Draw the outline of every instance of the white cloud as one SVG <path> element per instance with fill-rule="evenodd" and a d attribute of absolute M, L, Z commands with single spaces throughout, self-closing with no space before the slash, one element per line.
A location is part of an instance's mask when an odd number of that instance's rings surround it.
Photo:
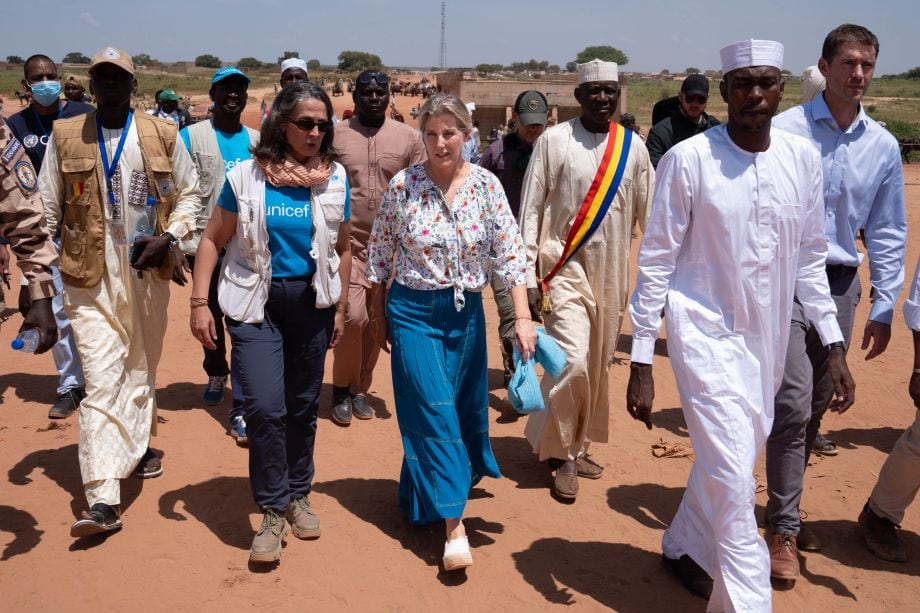
<path fill-rule="evenodd" d="M 89 12 L 85 11 L 85 12 L 80 13 L 79 17 L 82 22 L 86 24 L 97 28 L 100 24 L 96 18 Z"/>

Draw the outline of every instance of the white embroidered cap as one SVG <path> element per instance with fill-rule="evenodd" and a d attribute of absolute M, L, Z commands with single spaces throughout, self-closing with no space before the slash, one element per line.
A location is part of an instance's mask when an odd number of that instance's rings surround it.
<path fill-rule="evenodd" d="M 578 84 L 589 82 L 604 81 L 618 81 L 618 63 L 602 61 L 597 58 L 589 62 L 577 65 L 578 77 Z"/>
<path fill-rule="evenodd" d="M 305 61 L 299 58 L 288 58 L 282 62 L 280 67 L 282 75 L 286 70 L 293 68 L 297 68 L 302 69 L 305 73 L 308 72 L 307 65 Z"/>
<path fill-rule="evenodd" d="M 767 40 L 748 39 L 727 45 L 720 50 L 722 71 L 723 75 L 736 69 L 757 66 L 771 66 L 781 70 L 783 66 L 784 46 L 779 42 Z"/>

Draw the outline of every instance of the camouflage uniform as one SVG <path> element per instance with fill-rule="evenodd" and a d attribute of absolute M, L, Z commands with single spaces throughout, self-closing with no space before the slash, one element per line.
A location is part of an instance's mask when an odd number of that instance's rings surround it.
<path fill-rule="evenodd" d="M 4 120 L 0 117 L 0 234 L 9 240 L 11 249 L 17 256 L 18 264 L 29 283 L 29 293 L 33 301 L 56 295 L 52 278 L 51 266 L 57 261 L 57 250 L 47 229 L 38 186 L 37 174 L 23 147 L 13 135 Z"/>

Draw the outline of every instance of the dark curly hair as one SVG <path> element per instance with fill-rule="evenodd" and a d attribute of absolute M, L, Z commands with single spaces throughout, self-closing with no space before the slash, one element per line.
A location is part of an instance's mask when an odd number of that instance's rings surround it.
<path fill-rule="evenodd" d="M 333 109 L 331 101 L 324 89 L 307 81 L 295 81 L 284 87 L 275 99 L 267 116 L 261 127 L 259 144 L 252 149 L 253 158 L 265 162 L 280 162 L 288 155 L 288 145 L 285 133 L 285 126 L 290 119 L 298 104 L 305 100 L 314 99 L 323 103 L 326 109 L 327 121 L 332 121 Z M 325 132 L 318 154 L 327 158 L 331 157 L 329 152 L 333 137 L 333 128 Z"/>

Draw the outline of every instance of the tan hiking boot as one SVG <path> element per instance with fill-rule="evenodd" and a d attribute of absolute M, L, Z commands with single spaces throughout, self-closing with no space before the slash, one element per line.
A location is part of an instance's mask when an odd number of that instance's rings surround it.
<path fill-rule="evenodd" d="M 797 537 L 791 534 L 771 534 L 768 543 L 770 556 L 771 578 L 788 581 L 793 581 L 800 575 L 800 565 L 798 557 Z"/>
<path fill-rule="evenodd" d="M 285 518 L 272 509 L 265 509 L 261 525 L 252 542 L 250 553 L 250 562 L 274 562 L 280 559 L 284 541 L 290 530 L 288 523 Z"/>
<path fill-rule="evenodd" d="M 305 496 L 293 500 L 289 505 L 285 516 L 292 528 L 293 533 L 297 538 L 304 539 L 314 539 L 320 537 L 320 521 L 317 515 L 312 510 L 307 497 Z"/>

